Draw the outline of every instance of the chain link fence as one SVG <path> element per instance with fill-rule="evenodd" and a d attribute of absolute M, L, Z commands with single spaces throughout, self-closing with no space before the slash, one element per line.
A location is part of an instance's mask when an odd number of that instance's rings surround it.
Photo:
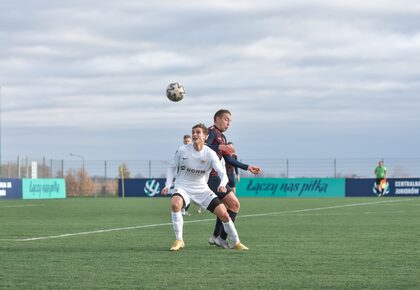
<path fill-rule="evenodd" d="M 17 157 L 17 160 L 2 161 L 0 177 L 5 178 L 31 178 L 35 175 L 39 178 L 65 178 L 69 196 L 117 196 L 118 179 L 123 173 L 125 178 L 164 178 L 171 160 L 57 160 L 44 158 L 40 159 L 33 159 L 26 157 Z M 290 178 L 301 177 L 340 178 L 338 177 L 357 178 L 374 177 L 374 170 L 379 160 L 383 160 L 388 170 L 388 177 L 402 178 L 407 177 L 420 177 L 420 158 L 345 158 L 323 159 L 244 159 L 239 161 L 248 164 L 262 167 L 262 174 L 255 177 L 269 177 L 273 178 L 284 177 Z M 241 177 L 254 177 L 249 172 L 241 171 Z"/>

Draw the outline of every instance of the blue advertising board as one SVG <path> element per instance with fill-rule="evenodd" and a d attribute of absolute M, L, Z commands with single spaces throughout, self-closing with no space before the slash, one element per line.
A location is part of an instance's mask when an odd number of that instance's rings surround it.
<path fill-rule="evenodd" d="M 420 178 L 388 178 L 386 184 L 384 188 L 383 196 L 391 196 L 395 197 L 400 196 L 420 196 Z M 367 179 L 346 179 L 346 197 L 365 197 L 378 196 L 378 193 L 376 189 L 376 179 L 371 178 Z"/>
<path fill-rule="evenodd" d="M 161 197 L 160 191 L 164 187 L 166 180 L 165 178 L 150 178 L 152 179 L 144 178 L 135 178 L 131 179 L 124 179 L 124 185 L 121 179 L 118 180 L 118 196 L 121 197 Z"/>
<path fill-rule="evenodd" d="M 0 199 L 21 199 L 22 197 L 22 183 L 21 179 L 14 179 L 6 178 L 4 179 L 0 179 Z"/>

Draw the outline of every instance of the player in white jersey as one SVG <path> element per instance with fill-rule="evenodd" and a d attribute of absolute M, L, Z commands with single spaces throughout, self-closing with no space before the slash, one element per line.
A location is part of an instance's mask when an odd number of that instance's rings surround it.
<path fill-rule="evenodd" d="M 167 195 L 175 177 L 175 182 L 171 200 L 172 218 L 172 223 L 176 239 L 170 250 L 175 251 L 182 249 L 185 245 L 183 238 L 183 217 L 180 210 L 193 202 L 215 214 L 222 222 L 225 230 L 232 241 L 233 245 L 233 249 L 242 250 L 249 250 L 240 241 L 234 224 L 230 218 L 226 208 L 213 191 L 211 191 L 207 184 L 209 174 L 214 167 L 221 179 L 218 190 L 225 193 L 228 180 L 226 172 L 216 153 L 205 145 L 205 140 L 208 134 L 207 127 L 202 124 L 197 124 L 192 129 L 192 134 L 193 144 L 181 146 L 176 153 L 173 161 L 170 167 L 169 167 L 165 186 L 162 190 L 162 195 Z"/>

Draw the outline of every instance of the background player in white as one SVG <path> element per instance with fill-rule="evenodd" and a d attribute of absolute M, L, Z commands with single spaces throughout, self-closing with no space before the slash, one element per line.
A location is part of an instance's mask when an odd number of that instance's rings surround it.
<path fill-rule="evenodd" d="M 193 202 L 213 213 L 222 220 L 224 228 L 233 243 L 233 248 L 239 250 L 247 250 L 249 249 L 240 242 L 235 226 L 230 218 L 226 208 L 213 191 L 211 191 L 207 184 L 208 176 L 213 167 L 222 178 L 217 191 L 226 191 L 227 175 L 224 167 L 215 152 L 204 144 L 208 134 L 207 127 L 202 124 L 197 124 L 192 129 L 192 135 L 193 143 L 179 148 L 170 167 L 169 167 L 166 181 L 166 185 L 162 190 L 162 195 L 167 195 L 175 177 L 175 182 L 171 200 L 172 218 L 173 227 L 176 239 L 170 250 L 177 251 L 185 246 L 183 239 L 183 217 L 181 213 L 181 209 Z"/>
<path fill-rule="evenodd" d="M 192 139 L 190 135 L 187 134 L 183 136 L 183 144 L 186 145 L 190 144 L 192 143 Z M 189 210 L 190 205 L 189 204 L 186 208 L 182 208 L 182 215 L 190 216 L 191 215 L 188 210 Z"/>

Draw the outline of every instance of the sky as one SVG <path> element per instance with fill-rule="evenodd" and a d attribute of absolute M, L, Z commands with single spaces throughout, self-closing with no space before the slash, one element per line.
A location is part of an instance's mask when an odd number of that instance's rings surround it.
<path fill-rule="evenodd" d="M 16 160 L 16 156 L 29 156 L 33 158 L 70 159 L 69 153 L 82 155 L 86 160 L 169 160 L 182 142 L 182 136 L 190 132 L 192 126 L 198 123 L 212 124 L 214 112 L 224 107 L 232 112 L 232 124 L 225 136 L 235 144 L 239 156 L 246 159 L 303 158 L 420 157 L 420 2 L 383 0 L 361 1 L 314 0 L 254 1 L 238 0 L 194 1 L 72 0 L 53 1 L 37 0 L 4 0 L 0 5 L 1 160 Z M 178 103 L 170 102 L 165 95 L 166 86 L 172 82 L 182 82 L 187 93 L 185 99 Z"/>

